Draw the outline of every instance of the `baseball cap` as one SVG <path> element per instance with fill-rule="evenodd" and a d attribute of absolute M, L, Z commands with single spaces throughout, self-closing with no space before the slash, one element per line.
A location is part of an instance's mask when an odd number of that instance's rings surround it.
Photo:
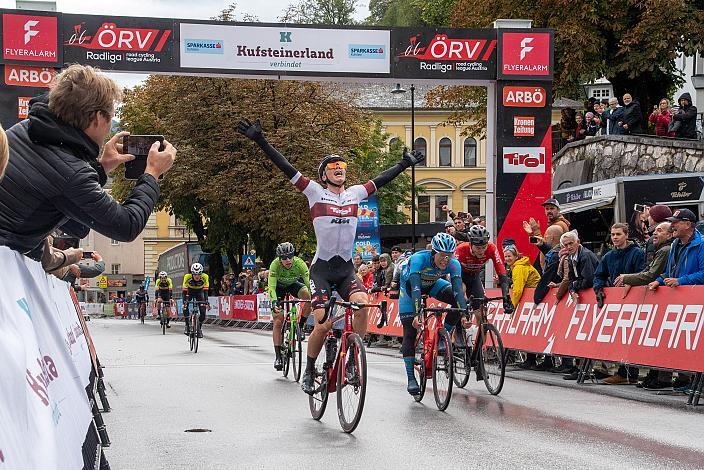
<path fill-rule="evenodd" d="M 557 200 L 553 198 L 549 198 L 544 202 L 540 205 L 544 206 L 548 205 L 552 205 L 558 208 L 559 209 L 560 208 L 560 204 Z"/>
<path fill-rule="evenodd" d="M 398 246 L 393 246 L 391 250 L 393 252 L 397 252 L 401 253 L 402 251 L 400 247 Z"/>
<path fill-rule="evenodd" d="M 681 221 L 688 221 L 696 223 L 697 222 L 697 218 L 691 210 L 687 209 L 677 209 L 672 215 L 672 217 L 668 217 L 666 220 L 670 222 Z"/>
<path fill-rule="evenodd" d="M 672 212 L 670 208 L 665 205 L 659 204 L 657 205 L 653 205 L 649 210 L 649 215 L 653 220 L 654 222 L 659 223 L 666 221 L 670 217 L 672 216 Z"/>

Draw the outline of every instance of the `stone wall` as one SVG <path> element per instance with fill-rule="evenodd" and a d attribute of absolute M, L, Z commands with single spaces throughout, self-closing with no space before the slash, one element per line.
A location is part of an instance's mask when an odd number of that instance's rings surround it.
<path fill-rule="evenodd" d="M 585 170 L 588 174 L 584 175 L 582 183 L 598 181 L 621 176 L 631 176 L 647 174 L 679 173 L 686 172 L 704 171 L 704 142 L 687 140 L 667 139 L 645 136 L 596 136 L 574 143 L 568 144 L 553 156 L 553 165 L 556 175 L 578 162 L 583 161 Z"/>

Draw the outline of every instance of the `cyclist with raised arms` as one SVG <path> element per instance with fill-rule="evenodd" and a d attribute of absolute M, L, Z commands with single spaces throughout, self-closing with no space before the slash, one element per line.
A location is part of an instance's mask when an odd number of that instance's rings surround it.
<path fill-rule="evenodd" d="M 267 291 L 272 304 L 273 314 L 273 339 L 275 354 L 274 369 L 281 370 L 283 366 L 281 355 L 283 313 L 277 303 L 278 299 L 284 300 L 287 294 L 302 300 L 307 300 L 311 299 L 309 290 L 310 282 L 309 270 L 305 262 L 295 255 L 295 250 L 292 244 L 287 241 L 276 246 L 276 257 L 269 267 L 268 284 Z M 303 335 L 303 328 L 311 310 L 309 302 L 301 303 L 299 325 Z"/>
<path fill-rule="evenodd" d="M 188 303 L 191 298 L 201 303 L 198 304 L 199 312 L 199 330 L 197 333 L 199 338 L 203 338 L 202 329 L 202 325 L 206 317 L 209 283 L 209 278 L 207 274 L 203 272 L 203 266 L 197 262 L 192 264 L 190 271 L 184 278 L 182 287 L 183 291 L 183 305 L 182 309 L 185 322 L 185 333 L 187 336 L 190 332 L 190 328 Z"/>
<path fill-rule="evenodd" d="M 401 161 L 365 184 L 345 188 L 347 162 L 339 155 L 327 155 L 320 161 L 318 172 L 322 185 L 304 176 L 285 159 L 263 136 L 261 125 L 258 120 L 253 124 L 246 120 L 239 122 L 238 131 L 258 144 L 269 158 L 290 180 L 293 185 L 307 197 L 312 217 L 317 243 L 316 253 L 310 270 L 313 313 L 316 319 L 314 330 L 309 339 L 307 353 L 307 363 L 301 386 L 304 392 L 314 394 L 315 362 L 322 348 L 327 333 L 332 327 L 331 322 L 319 323 L 323 319 L 325 303 L 332 294 L 333 288 L 346 301 L 358 303 L 368 303 L 368 297 L 355 273 L 351 257 L 356 233 L 358 204 L 363 200 L 411 166 L 423 161 L 425 157 L 419 151 L 405 152 Z M 354 331 L 363 338 L 367 328 L 367 308 L 355 312 L 353 323 Z"/>
<path fill-rule="evenodd" d="M 466 302 L 462 286 L 461 273 L 461 267 L 457 260 L 453 258 L 457 245 L 454 237 L 447 233 L 440 233 L 435 235 L 431 242 L 432 250 L 422 250 L 412 255 L 402 267 L 400 279 L 399 306 L 399 314 L 403 328 L 403 336 L 401 349 L 408 380 L 407 391 L 412 395 L 420 394 L 420 387 L 414 375 L 415 347 L 415 341 L 417 333 L 416 319 L 421 307 L 422 295 L 427 295 L 455 307 L 466 308 Z M 460 316 L 458 312 L 447 312 L 444 322 L 444 327 L 450 335 Z M 450 275 L 450 281 L 444 279 L 446 275 Z"/>
<path fill-rule="evenodd" d="M 155 284 L 156 309 L 159 315 L 161 311 L 161 306 L 163 302 L 167 302 L 169 304 L 168 308 L 170 309 L 172 302 L 173 284 L 172 280 L 165 271 L 161 271 L 158 276 L 159 278 Z M 166 327 L 170 329 L 170 310 L 166 311 L 167 321 Z"/>
<path fill-rule="evenodd" d="M 468 296 L 479 298 L 484 297 L 484 288 L 482 283 L 481 274 L 484 265 L 491 260 L 499 280 L 502 292 L 504 311 L 509 314 L 513 312 L 513 306 L 509 291 L 509 281 L 506 269 L 500 257 L 497 247 L 489 241 L 490 235 L 487 229 L 480 225 L 475 225 L 470 228 L 468 234 L 470 241 L 462 243 L 457 247 L 456 257 L 462 267 L 462 281 L 465 285 Z M 472 301 L 472 308 L 476 313 L 481 306 L 481 301 Z"/>

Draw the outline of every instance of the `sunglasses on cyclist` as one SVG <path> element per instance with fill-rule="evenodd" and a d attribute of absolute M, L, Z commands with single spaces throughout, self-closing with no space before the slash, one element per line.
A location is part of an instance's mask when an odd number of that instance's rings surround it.
<path fill-rule="evenodd" d="M 346 169 L 347 167 L 347 163 L 343 161 L 338 161 L 334 162 L 331 162 L 326 165 L 326 169 L 329 170 L 342 169 Z"/>
<path fill-rule="evenodd" d="M 290 260 L 293 258 L 293 255 L 283 255 L 279 256 L 279 258 L 281 261 L 285 261 Z"/>
<path fill-rule="evenodd" d="M 453 257 L 453 253 L 438 253 L 438 256 L 440 260 L 448 260 L 452 258 Z"/>

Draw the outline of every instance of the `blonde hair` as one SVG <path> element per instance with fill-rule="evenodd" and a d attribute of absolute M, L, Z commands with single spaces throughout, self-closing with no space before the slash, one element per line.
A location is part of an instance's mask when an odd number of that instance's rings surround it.
<path fill-rule="evenodd" d="M 54 84 L 49 93 L 49 110 L 63 121 L 74 127 L 83 130 L 89 127 L 92 120 L 96 113 L 101 112 L 109 119 L 113 113 L 116 102 L 121 100 L 123 94 L 118 84 L 93 67 L 73 64 L 57 75 Z"/>
<path fill-rule="evenodd" d="M 0 180 L 3 178 L 5 170 L 9 160 L 9 146 L 6 134 L 1 125 L 0 127 Z"/>

